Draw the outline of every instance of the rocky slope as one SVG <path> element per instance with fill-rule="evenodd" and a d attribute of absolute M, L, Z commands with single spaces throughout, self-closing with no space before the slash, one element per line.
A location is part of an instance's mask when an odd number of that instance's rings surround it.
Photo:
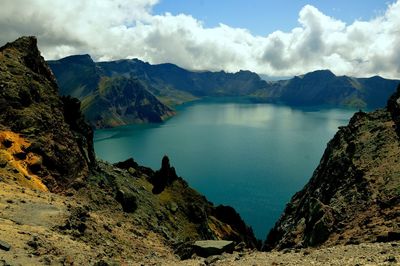
<path fill-rule="evenodd" d="M 287 206 L 282 216 L 270 232 L 265 243 L 265 249 L 315 246 L 367 242 L 400 240 L 400 142 L 399 138 L 400 118 L 400 85 L 395 93 L 389 100 L 386 108 L 369 113 L 359 112 L 354 115 L 350 121 L 348 126 L 340 128 L 333 139 L 329 142 L 319 165 L 307 185 L 299 192 L 295 194 Z"/>
<path fill-rule="evenodd" d="M 76 98 L 58 96 L 58 89 L 54 77 L 38 51 L 35 37 L 23 37 L 0 48 L 0 101 L 2 110 L 0 116 L 0 264 L 35 265 L 49 264 L 76 265 L 107 265 L 104 261 L 134 264 L 161 260 L 166 258 L 177 262 L 177 256 L 188 259 L 193 253 L 192 243 L 196 240 L 210 240 L 223 239 L 235 241 L 242 248 L 254 248 L 259 245 L 252 231 L 232 208 L 225 206 L 215 206 L 194 190 L 181 178 L 177 176 L 167 157 L 163 159 L 161 168 L 157 171 L 140 166 L 131 159 L 114 165 L 94 160 L 91 128 L 85 123 L 80 111 L 80 103 Z"/>
<path fill-rule="evenodd" d="M 32 185 L 43 182 L 40 186 L 43 191 L 49 189 L 55 191 L 74 183 L 78 183 L 88 176 L 91 168 L 95 163 L 92 141 L 93 131 L 84 123 L 78 107 L 66 98 L 66 103 L 59 97 L 55 78 L 38 51 L 35 38 L 21 38 L 0 48 L 0 153 L 0 159 L 4 162 L 8 161 L 15 166 L 17 178 Z"/>
<path fill-rule="evenodd" d="M 77 56 L 72 56 L 56 61 L 50 61 L 48 62 L 56 76 L 60 89 L 62 95 L 75 97 L 82 101 L 82 111 L 91 126 L 97 128 L 111 127 L 134 123 L 153 122 L 161 122 L 175 113 L 170 108 L 160 102 L 148 89 L 145 84 L 134 78 L 122 76 L 116 77 L 108 77 L 104 75 L 102 70 L 93 62 L 89 55 L 81 55 Z"/>
<path fill-rule="evenodd" d="M 136 79 L 121 77 L 110 78 L 106 77 L 102 77 L 98 85 L 97 90 L 82 99 L 82 111 L 91 125 L 97 128 L 111 127 L 135 123 L 158 123 L 175 114 L 170 108 L 160 102 L 157 98 L 147 91 L 141 82 Z"/>
<path fill-rule="evenodd" d="M 46 193 L 1 182 L 0 197 L 0 265 L 145 265 L 190 265 L 194 266 L 205 265 L 333 265 L 341 266 L 346 265 L 397 265 L 400 260 L 400 242 L 382 243 L 364 243 L 357 245 L 342 245 L 326 248 L 289 249 L 284 251 L 262 252 L 251 250 L 243 250 L 235 251 L 231 254 L 225 254 L 203 258 L 193 255 L 190 259 L 181 261 L 174 254 L 174 250 L 168 245 L 160 234 L 148 229 L 140 223 L 147 223 L 146 219 L 141 219 L 139 215 L 133 218 L 121 211 L 121 207 L 109 195 L 106 202 L 98 201 L 99 189 L 85 189 L 77 191 L 71 190 L 65 195 Z M 2 244 L 11 244 L 10 250 L 6 251 Z M 152 193 L 147 189 L 141 189 L 139 193 Z"/>

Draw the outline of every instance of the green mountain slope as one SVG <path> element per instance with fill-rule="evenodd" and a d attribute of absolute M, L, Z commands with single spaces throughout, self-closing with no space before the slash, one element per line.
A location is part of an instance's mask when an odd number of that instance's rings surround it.
<path fill-rule="evenodd" d="M 122 75 L 117 78 L 111 78 L 104 75 L 102 70 L 93 62 L 89 55 L 77 55 L 64 58 L 60 60 L 48 62 L 56 77 L 60 88 L 60 94 L 75 97 L 82 101 L 82 110 L 86 118 L 91 125 L 98 128 L 110 127 L 134 123 L 161 122 L 175 113 L 170 108 L 163 104 L 155 97 L 147 89 L 141 82 L 136 79 L 131 79 Z"/>
<path fill-rule="evenodd" d="M 154 123 L 161 122 L 166 118 L 173 115 L 173 111 L 159 101 L 149 92 L 145 88 L 137 79 L 118 77 L 112 78 L 102 77 L 95 92 L 88 95 L 82 98 L 82 110 L 88 120 L 93 125 L 98 128 L 145 122 L 152 122 Z"/>

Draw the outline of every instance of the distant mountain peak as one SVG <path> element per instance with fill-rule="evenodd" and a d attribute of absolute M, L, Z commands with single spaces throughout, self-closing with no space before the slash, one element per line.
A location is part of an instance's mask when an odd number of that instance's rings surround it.
<path fill-rule="evenodd" d="M 74 55 L 70 56 L 60 59 L 63 63 L 69 63 L 86 64 L 94 64 L 94 62 L 90 55 L 88 54 L 82 54 L 80 55 Z"/>
<path fill-rule="evenodd" d="M 326 69 L 324 70 L 318 70 L 311 72 L 308 73 L 303 76 L 305 77 L 316 77 L 329 78 L 333 78 L 337 76 L 330 70 Z"/>

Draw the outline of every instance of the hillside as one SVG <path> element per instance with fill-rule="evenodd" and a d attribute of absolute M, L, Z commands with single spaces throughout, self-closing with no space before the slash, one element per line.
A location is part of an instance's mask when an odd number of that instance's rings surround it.
<path fill-rule="evenodd" d="M 369 113 L 359 112 L 352 117 L 348 126 L 340 128 L 334 137 L 328 144 L 320 163 L 309 182 L 302 190 L 295 194 L 286 207 L 284 213 L 269 234 L 265 243 L 265 249 L 277 249 L 326 245 L 353 244 L 368 242 L 383 242 L 400 240 L 400 139 L 400 107 L 399 103 L 400 91 L 400 85 L 395 93 L 389 100 L 386 108 Z"/>
<path fill-rule="evenodd" d="M 389 80 L 377 76 L 369 78 L 356 78 L 345 76 L 337 76 L 328 70 L 319 70 L 287 80 L 272 82 L 268 83 L 271 85 L 252 94 L 258 101 L 281 102 L 293 106 L 313 106 L 317 105 L 342 106 L 365 108 L 371 109 L 384 107 L 385 104 L 390 95 L 394 92 L 394 88 L 399 84 L 399 80 Z"/>
<path fill-rule="evenodd" d="M 72 56 L 56 61 L 50 61 L 48 62 L 57 78 L 57 81 L 60 86 L 60 91 L 61 95 L 70 96 L 77 98 L 82 101 L 82 111 L 91 126 L 97 128 L 111 127 L 135 123 L 146 123 L 150 122 L 155 123 L 161 122 L 175 113 L 170 108 L 160 102 L 148 89 L 145 84 L 134 78 L 129 78 L 122 76 L 116 78 L 104 76 L 101 69 L 92 61 L 89 55 L 80 55 L 78 56 Z"/>
<path fill-rule="evenodd" d="M 59 96 L 55 79 L 40 54 L 34 37 L 23 37 L 0 48 L 1 88 L 0 101 L 2 110 L 0 114 L 0 229 L 0 263 L 8 263 L 26 265 L 60 264 L 67 265 L 105 265 L 116 262 L 146 263 L 168 259 L 176 262 L 179 258 L 189 258 L 195 251 L 192 245 L 195 240 L 229 240 L 230 246 L 239 244 L 241 250 L 258 247 L 260 243 L 256 240 L 252 231 L 243 221 L 233 208 L 226 206 L 215 206 L 204 197 L 194 190 L 180 177 L 176 175 L 175 170 L 169 163 L 169 159 L 165 156 L 158 171 L 140 166 L 131 159 L 114 165 L 96 160 L 93 151 L 91 128 L 85 123 L 80 111 L 80 103 L 74 98 Z M 125 79 L 117 82 L 131 82 Z"/>
<path fill-rule="evenodd" d="M 136 79 L 121 77 L 112 78 L 102 77 L 95 92 L 88 95 L 82 98 L 82 111 L 89 122 L 97 128 L 111 127 L 135 123 L 158 123 L 175 114 L 170 108 L 163 104 L 144 87 L 140 81 Z"/>

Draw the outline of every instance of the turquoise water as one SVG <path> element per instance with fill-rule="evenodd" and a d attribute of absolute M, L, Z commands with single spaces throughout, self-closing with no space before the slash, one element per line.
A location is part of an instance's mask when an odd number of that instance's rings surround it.
<path fill-rule="evenodd" d="M 176 169 L 178 174 L 215 204 L 224 204 L 233 206 L 247 223 L 252 226 L 258 238 L 264 239 L 267 233 L 276 221 L 293 194 L 304 186 L 318 164 L 328 141 L 333 137 L 339 126 L 346 125 L 354 111 L 343 109 L 294 109 L 286 106 L 240 102 L 225 102 L 208 100 L 189 104 L 180 107 L 176 116 L 161 124 L 123 126 L 111 129 L 99 130 L 95 132 L 95 149 L 98 157 L 113 163 L 132 157 L 141 164 L 156 169 L 160 167 L 162 155 L 167 154 L 170 158 L 171 163 Z"/>

